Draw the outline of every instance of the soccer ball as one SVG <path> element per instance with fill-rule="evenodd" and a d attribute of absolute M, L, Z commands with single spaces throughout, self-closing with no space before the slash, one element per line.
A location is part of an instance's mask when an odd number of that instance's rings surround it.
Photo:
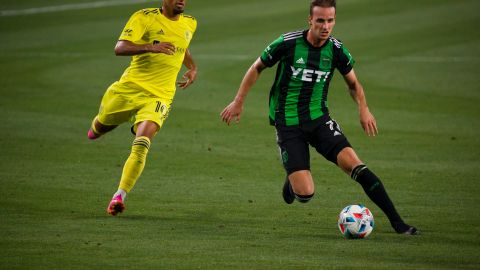
<path fill-rule="evenodd" d="M 369 209 L 362 205 L 349 205 L 342 210 L 339 215 L 338 220 L 338 226 L 342 234 L 345 238 L 350 239 L 366 238 L 372 231 L 374 227 L 374 219 L 372 214 Z"/>

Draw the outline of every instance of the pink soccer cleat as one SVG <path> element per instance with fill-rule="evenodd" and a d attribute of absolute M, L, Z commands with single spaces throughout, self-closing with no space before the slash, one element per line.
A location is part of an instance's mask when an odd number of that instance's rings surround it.
<path fill-rule="evenodd" d="M 99 138 L 101 136 L 96 134 L 91 130 L 93 129 L 89 129 L 87 135 L 90 140 L 94 140 Z"/>
<path fill-rule="evenodd" d="M 119 213 L 123 212 L 125 208 L 125 206 L 123 202 L 121 194 L 119 194 L 113 198 L 112 199 L 109 204 L 107 208 L 107 213 L 113 216 L 117 215 Z"/>

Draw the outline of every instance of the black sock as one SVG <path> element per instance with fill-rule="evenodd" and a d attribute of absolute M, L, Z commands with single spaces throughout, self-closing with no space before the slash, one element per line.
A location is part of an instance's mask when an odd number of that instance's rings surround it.
<path fill-rule="evenodd" d="M 387 216 L 394 229 L 397 230 L 396 226 L 402 226 L 399 224 L 404 224 L 403 220 L 402 220 L 385 190 L 383 185 L 376 175 L 369 170 L 364 164 L 356 166 L 352 172 L 351 177 L 361 185 L 365 192 L 368 196 Z"/>
<path fill-rule="evenodd" d="M 308 202 L 313 198 L 314 194 L 306 195 L 301 195 L 294 193 L 295 194 L 295 198 L 300 202 L 302 203 L 306 203 Z"/>

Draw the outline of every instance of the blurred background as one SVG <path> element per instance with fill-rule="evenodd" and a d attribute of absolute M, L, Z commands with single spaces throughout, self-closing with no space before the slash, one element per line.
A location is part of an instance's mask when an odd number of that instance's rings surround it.
<path fill-rule="evenodd" d="M 189 48 L 199 68 L 197 80 L 189 89 L 178 90 L 169 118 L 155 139 L 143 175 L 129 196 L 126 213 L 114 218 L 106 216 L 105 209 L 117 186 L 123 164 L 129 153 L 133 138 L 127 123 L 98 141 L 88 141 L 86 134 L 106 88 L 121 76 L 131 58 L 114 56 L 113 48 L 128 18 L 138 9 L 161 6 L 161 1 L 26 0 L 22 1 L 0 0 L 0 111 L 3 122 L 0 143 L 0 268 L 7 269 L 314 269 L 358 268 L 381 269 L 474 269 L 480 267 L 478 256 L 480 235 L 478 169 L 480 165 L 480 94 L 478 68 L 480 63 L 479 2 L 475 0 L 421 0 L 415 1 L 361 0 L 338 0 L 337 20 L 333 36 L 342 41 L 356 60 L 355 70 L 364 87 L 370 109 L 376 117 L 380 134 L 374 138 L 367 137 L 361 129 L 356 108 L 339 73 L 332 80 L 329 93 L 330 112 L 338 122 L 361 158 L 382 180 L 402 216 L 422 231 L 419 237 L 406 237 L 395 234 L 380 209 L 370 202 L 359 185 L 312 150 L 311 161 L 317 196 L 308 204 L 285 205 L 280 194 L 285 176 L 278 156 L 274 128 L 268 125 L 268 96 L 276 68 L 266 70 L 248 96 L 241 123 L 229 127 L 220 121 L 219 113 L 234 97 L 244 73 L 267 45 L 283 33 L 307 28 L 309 1 L 270 0 L 254 1 L 188 0 L 185 13 L 198 19 L 198 29 Z M 367 241 L 349 241 L 342 238 L 336 227 L 337 215 L 343 207 L 354 203 L 364 203 L 375 215 L 376 228 Z"/>

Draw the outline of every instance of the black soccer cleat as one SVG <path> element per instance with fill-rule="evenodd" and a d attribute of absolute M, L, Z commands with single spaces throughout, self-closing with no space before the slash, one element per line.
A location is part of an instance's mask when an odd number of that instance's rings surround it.
<path fill-rule="evenodd" d="M 292 204 L 293 203 L 295 199 L 295 195 L 292 188 L 292 187 L 287 175 L 283 188 L 282 193 L 284 201 L 288 204 Z"/>
<path fill-rule="evenodd" d="M 391 224 L 395 231 L 400 234 L 409 235 L 417 235 L 420 233 L 417 229 L 416 227 L 409 225 L 403 222 L 397 222 Z"/>
<path fill-rule="evenodd" d="M 403 232 L 403 234 L 408 235 L 419 235 L 420 233 L 420 231 L 416 230 L 418 229 L 412 226 L 410 226 L 410 227 L 407 231 Z"/>

